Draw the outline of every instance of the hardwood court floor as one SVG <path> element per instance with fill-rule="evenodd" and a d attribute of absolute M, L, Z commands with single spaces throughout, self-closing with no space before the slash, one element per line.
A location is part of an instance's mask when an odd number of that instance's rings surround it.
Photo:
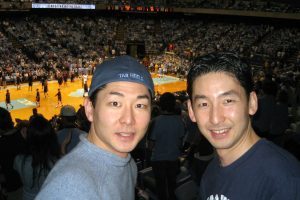
<path fill-rule="evenodd" d="M 55 115 L 59 115 L 60 107 L 56 108 L 57 102 L 57 98 L 55 95 L 58 90 L 58 85 L 57 81 L 48 82 L 49 92 L 48 91 L 49 97 L 45 98 L 41 84 L 38 82 L 34 83 L 32 91 L 28 91 L 28 84 L 23 84 L 20 91 L 13 87 L 6 88 L 9 89 L 11 94 L 11 99 L 12 101 L 16 99 L 24 98 L 35 103 L 36 89 L 38 88 L 40 92 L 41 100 L 40 102 L 41 106 L 37 108 L 39 113 L 43 114 L 47 119 L 51 119 Z M 62 85 L 60 88 L 62 93 L 62 97 L 63 105 L 73 105 L 77 110 L 81 104 L 83 104 L 84 97 L 80 96 L 76 97 L 68 95 L 75 92 L 82 88 L 81 79 L 77 78 L 72 84 L 69 80 L 66 86 Z M 182 80 L 179 80 L 174 82 L 162 84 L 155 84 L 155 91 L 161 94 L 165 92 L 172 92 L 181 91 L 186 89 L 186 81 Z M 32 109 L 36 106 L 32 106 L 24 108 L 18 109 L 14 109 L 10 111 L 14 120 L 17 118 L 25 120 L 27 118 L 27 121 L 32 114 Z M 5 97 L 6 89 L 1 88 L 0 93 L 0 102 L 5 102 Z M 158 77 L 154 73 L 153 78 Z M 89 85 L 90 81 L 91 77 L 89 77 Z"/>

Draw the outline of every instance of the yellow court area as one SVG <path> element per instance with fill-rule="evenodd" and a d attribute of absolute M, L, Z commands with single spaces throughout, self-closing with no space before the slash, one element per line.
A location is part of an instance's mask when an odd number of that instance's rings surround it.
<path fill-rule="evenodd" d="M 0 100 L 2 107 L 5 107 L 5 97 L 6 89 L 10 90 L 12 104 L 14 105 L 14 109 L 10 111 L 14 120 L 18 118 L 24 120 L 28 120 L 32 113 L 32 108 L 37 107 L 31 103 L 35 103 L 36 91 L 37 87 L 39 89 L 41 98 L 40 102 L 41 106 L 37 108 L 39 113 L 43 114 L 47 119 L 51 119 L 54 115 L 58 115 L 60 111 L 60 107 L 55 108 L 58 102 L 56 95 L 59 87 L 57 81 L 49 81 L 48 84 L 49 91 L 48 92 L 48 97 L 44 97 L 42 86 L 40 82 L 35 82 L 32 88 L 32 91 L 28 91 L 28 84 L 22 84 L 21 90 L 17 90 L 15 86 L 9 86 L 5 89 L 1 88 L 0 93 Z M 77 78 L 72 84 L 68 79 L 67 85 L 62 84 L 60 88 L 62 95 L 62 99 L 63 105 L 73 105 L 77 109 L 79 108 L 80 104 L 83 105 L 84 96 L 79 92 L 83 90 L 81 78 Z M 172 82 L 168 82 L 164 83 L 163 78 L 159 79 L 156 74 L 152 74 L 153 78 L 159 81 L 162 80 L 160 84 L 155 81 L 155 91 L 161 94 L 165 92 L 173 92 L 182 91 L 186 89 L 186 80 L 172 80 Z M 14 104 L 24 103 L 25 100 L 29 102 L 26 107 L 19 107 Z M 90 83 L 91 77 L 89 77 L 89 85 Z"/>

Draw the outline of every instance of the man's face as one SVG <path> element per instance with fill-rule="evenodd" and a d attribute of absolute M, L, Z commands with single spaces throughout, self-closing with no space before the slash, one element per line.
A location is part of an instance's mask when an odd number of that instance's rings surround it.
<path fill-rule="evenodd" d="M 87 99 L 85 101 L 85 109 L 87 117 L 91 123 L 91 127 L 88 138 L 91 142 L 105 150 L 115 154 L 121 157 L 127 157 L 128 153 L 134 149 L 137 144 L 143 137 L 147 129 L 151 113 L 151 98 L 150 93 L 146 86 L 138 83 L 128 82 L 113 82 L 107 84 L 105 88 L 99 91 L 96 98 L 95 108 L 93 107 L 91 102 Z"/>
<path fill-rule="evenodd" d="M 241 151 L 245 143 L 247 143 L 248 137 L 251 133 L 251 124 L 249 115 L 253 115 L 257 109 L 257 99 L 254 92 L 250 94 L 249 101 L 243 88 L 240 84 L 237 79 L 223 72 L 212 72 L 198 77 L 193 84 L 193 89 L 192 104 L 189 100 L 188 106 L 190 118 L 195 122 L 197 122 L 199 128 L 202 133 L 216 149 L 219 154 L 233 150 Z"/>

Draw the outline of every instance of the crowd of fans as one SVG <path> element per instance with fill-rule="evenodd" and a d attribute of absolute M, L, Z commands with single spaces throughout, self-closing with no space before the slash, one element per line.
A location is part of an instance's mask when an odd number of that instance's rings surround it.
<path fill-rule="evenodd" d="M 0 31 L 1 46 L 0 63 L 1 67 L 0 71 L 2 80 L 7 78 L 6 82 L 15 80 L 16 74 L 21 74 L 21 81 L 26 81 L 29 72 L 33 73 L 35 80 L 47 73 L 49 77 L 55 78 L 58 71 L 70 70 L 78 73 L 88 68 L 89 70 L 106 58 L 115 55 L 126 54 L 128 44 L 134 42 L 141 42 L 145 47 L 145 53 L 153 59 L 149 63 L 158 63 L 161 57 L 167 50 L 173 53 L 182 60 L 174 66 L 187 70 L 188 62 L 200 55 L 215 51 L 234 51 L 247 58 L 254 67 L 299 70 L 300 53 L 300 33 L 298 27 L 283 27 L 270 24 L 255 24 L 238 22 L 234 23 L 223 21 L 215 21 L 197 20 L 188 18 L 182 19 L 162 19 L 152 18 L 146 19 L 141 17 L 131 16 L 117 18 L 96 16 L 62 16 L 58 17 L 52 16 L 45 16 L 30 15 L 17 18 L 5 18 L 0 21 L 2 29 Z M 159 64 L 170 65 L 167 63 L 159 63 Z"/>

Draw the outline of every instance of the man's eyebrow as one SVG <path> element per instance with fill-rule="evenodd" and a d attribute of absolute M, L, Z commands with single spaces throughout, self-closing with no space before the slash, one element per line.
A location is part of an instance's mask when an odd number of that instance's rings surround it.
<path fill-rule="evenodd" d="M 113 91 L 108 93 L 111 95 L 122 96 L 123 96 L 125 95 L 119 92 L 115 92 Z"/>
<path fill-rule="evenodd" d="M 146 99 L 150 100 L 150 99 L 149 95 L 145 94 L 143 95 L 139 95 L 138 94 L 137 99 Z M 114 95 L 122 97 L 125 97 L 125 95 L 119 92 L 115 92 L 113 91 L 108 94 L 110 95 Z"/>
<path fill-rule="evenodd" d="M 146 95 L 140 95 L 136 98 L 139 99 L 145 99 L 150 100 L 150 99 L 149 95 L 145 94 Z"/>
<path fill-rule="evenodd" d="M 227 91 L 219 95 L 220 96 L 230 96 L 234 95 L 235 96 L 239 96 L 239 93 L 237 91 L 233 90 L 228 90 L 230 91 Z"/>
<path fill-rule="evenodd" d="M 229 90 L 229 91 L 224 92 L 218 95 L 219 97 L 230 96 L 234 95 L 235 96 L 239 96 L 239 93 L 237 91 L 233 90 Z M 193 100 L 195 101 L 201 99 L 207 99 L 207 96 L 200 94 L 198 94 L 194 96 Z"/>
<path fill-rule="evenodd" d="M 195 95 L 193 99 L 195 101 L 201 99 L 206 99 L 208 98 L 204 95 Z"/>

